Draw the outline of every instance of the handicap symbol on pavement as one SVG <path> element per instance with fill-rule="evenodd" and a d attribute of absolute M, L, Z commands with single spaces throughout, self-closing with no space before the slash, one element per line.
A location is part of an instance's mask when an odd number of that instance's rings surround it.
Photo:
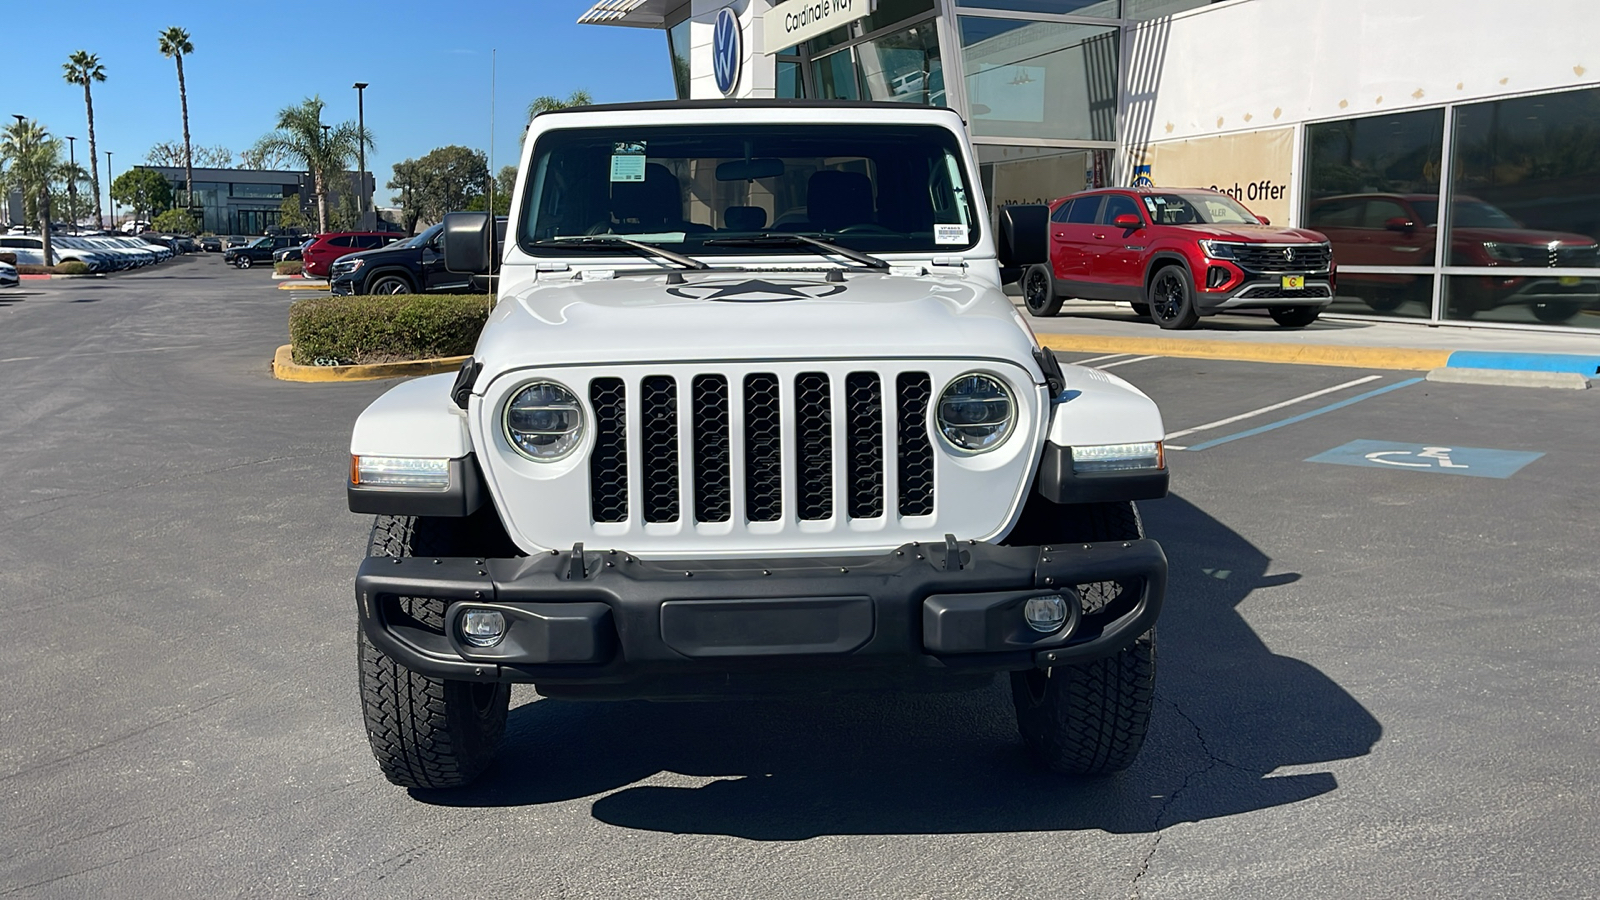
<path fill-rule="evenodd" d="M 1538 452 L 1498 450 L 1493 449 L 1367 440 L 1356 440 L 1311 457 L 1305 461 L 1354 466 L 1401 469 L 1447 474 L 1505 479 L 1545 454 Z"/>

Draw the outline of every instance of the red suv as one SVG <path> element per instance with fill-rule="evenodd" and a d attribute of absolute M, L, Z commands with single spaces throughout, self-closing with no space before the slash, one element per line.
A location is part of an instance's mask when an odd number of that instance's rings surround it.
<path fill-rule="evenodd" d="M 375 232 L 335 232 L 319 235 L 302 250 L 303 272 L 309 276 L 327 277 L 333 262 L 343 255 L 378 248 L 408 236 L 397 233 Z"/>
<path fill-rule="evenodd" d="M 1279 325 L 1300 328 L 1313 322 L 1334 297 L 1335 271 L 1329 241 L 1317 232 L 1272 226 L 1223 193 L 1210 189 L 1152 188 L 1101 189 L 1072 195 L 1049 205 L 1049 263 L 1034 265 L 1022 274 L 1022 286 L 1027 308 L 1033 316 L 1054 316 L 1066 298 L 1131 302 L 1136 313 L 1148 316 L 1165 329 L 1191 329 L 1201 316 L 1245 308 L 1265 308 Z"/>

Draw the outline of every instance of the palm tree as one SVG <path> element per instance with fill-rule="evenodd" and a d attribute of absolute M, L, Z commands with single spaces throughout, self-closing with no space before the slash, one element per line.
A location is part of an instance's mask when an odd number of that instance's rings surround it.
<path fill-rule="evenodd" d="M 38 221 L 43 244 L 44 264 L 49 265 L 53 259 L 50 228 L 50 187 L 61 172 L 61 141 L 51 137 L 35 120 L 19 120 L 0 133 L 0 161 L 7 165 L 7 183 L 18 188 L 36 203 Z"/>
<path fill-rule="evenodd" d="M 361 144 L 371 151 L 376 149 L 369 133 L 363 133 L 354 122 L 348 120 L 336 126 L 323 125 L 321 114 L 326 105 L 319 95 L 279 111 L 275 131 L 261 138 L 249 153 L 256 155 L 278 154 L 300 162 L 312 177 L 314 194 L 317 202 L 319 232 L 328 229 L 328 197 L 332 179 L 347 171 Z"/>
<path fill-rule="evenodd" d="M 527 112 L 530 119 L 539 113 L 581 106 L 587 106 L 593 103 L 592 97 L 586 89 L 576 89 L 567 98 L 563 99 L 548 95 L 536 97 L 530 104 Z"/>
<path fill-rule="evenodd" d="M 194 48 L 190 40 L 190 35 L 182 29 L 173 25 L 158 35 L 158 49 L 164 56 L 175 59 L 176 63 L 182 110 L 185 157 L 185 191 L 186 195 L 185 206 L 192 206 L 192 155 L 183 62 L 184 55 L 193 53 Z"/>
<path fill-rule="evenodd" d="M 94 194 L 94 210 L 97 227 L 103 227 L 104 223 L 101 200 L 97 161 L 97 150 L 91 87 L 92 82 L 104 82 L 107 76 L 97 56 L 80 49 L 71 55 L 63 67 L 65 81 L 82 86 L 84 90 L 87 115 L 90 173 Z"/>

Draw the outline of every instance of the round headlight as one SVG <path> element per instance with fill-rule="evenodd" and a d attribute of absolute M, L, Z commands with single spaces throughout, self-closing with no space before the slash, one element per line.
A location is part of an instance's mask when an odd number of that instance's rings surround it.
<path fill-rule="evenodd" d="M 504 419 L 505 434 L 512 446 L 525 457 L 537 461 L 553 461 L 567 456 L 579 445 L 583 437 L 584 421 L 582 409 L 576 396 L 564 386 L 553 382 L 534 382 L 520 389 L 506 405 Z"/>
<path fill-rule="evenodd" d="M 1003 443 L 1013 427 L 1016 417 L 1015 405 L 1008 389 L 999 378 L 980 373 L 967 373 L 956 378 L 945 388 L 939 399 L 936 414 L 939 431 L 953 447 L 966 452 L 981 452 L 991 450 Z"/>

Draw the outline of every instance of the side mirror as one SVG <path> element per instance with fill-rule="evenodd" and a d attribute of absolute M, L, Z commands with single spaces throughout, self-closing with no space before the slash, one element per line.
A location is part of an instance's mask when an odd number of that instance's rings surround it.
<path fill-rule="evenodd" d="M 1415 230 L 1416 224 L 1413 220 L 1403 217 L 1393 217 L 1385 220 L 1384 227 L 1387 230 L 1409 233 Z"/>
<path fill-rule="evenodd" d="M 1049 261 L 1049 248 L 1048 227 L 1049 207 L 1041 204 L 1003 206 L 999 211 L 999 244 L 997 249 L 1001 267 L 1023 268 Z"/>
<path fill-rule="evenodd" d="M 1129 213 L 1123 213 L 1114 217 L 1112 224 L 1116 227 L 1126 229 L 1138 229 L 1143 227 L 1143 223 L 1138 215 Z"/>
<path fill-rule="evenodd" d="M 1264 216 L 1258 215 L 1257 218 L 1260 224 L 1265 225 L 1270 225 L 1271 223 L 1270 219 Z"/>
<path fill-rule="evenodd" d="M 494 268 L 493 247 L 490 215 L 485 212 L 448 213 L 444 218 L 442 240 L 445 268 L 450 272 L 473 275 L 489 275 Z"/>

